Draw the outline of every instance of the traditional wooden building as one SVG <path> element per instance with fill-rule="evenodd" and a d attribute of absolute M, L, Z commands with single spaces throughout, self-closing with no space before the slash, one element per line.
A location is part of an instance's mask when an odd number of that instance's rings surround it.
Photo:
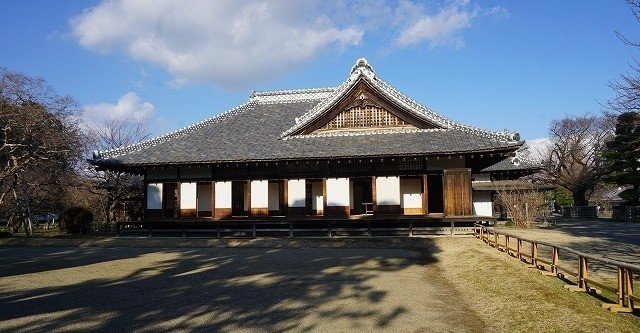
<path fill-rule="evenodd" d="M 340 218 L 358 215 L 389 216 L 417 215 L 426 218 L 474 216 L 472 180 L 476 174 L 513 154 L 523 143 L 517 133 L 488 131 L 454 122 L 419 104 L 379 78 L 365 59 L 360 59 L 353 67 L 346 81 L 337 87 L 263 92 L 253 92 L 246 103 L 209 119 L 141 143 L 108 151 L 95 152 L 92 162 L 103 170 L 142 174 L 145 179 L 145 220 L 182 219 L 224 220 L 237 217 L 266 219 L 310 216 Z"/>

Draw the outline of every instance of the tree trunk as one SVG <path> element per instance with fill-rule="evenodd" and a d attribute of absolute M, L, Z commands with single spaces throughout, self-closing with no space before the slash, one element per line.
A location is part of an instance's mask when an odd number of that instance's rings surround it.
<path fill-rule="evenodd" d="M 576 206 L 587 206 L 586 191 L 587 190 L 574 190 L 572 193 L 573 198 L 575 207 Z"/>

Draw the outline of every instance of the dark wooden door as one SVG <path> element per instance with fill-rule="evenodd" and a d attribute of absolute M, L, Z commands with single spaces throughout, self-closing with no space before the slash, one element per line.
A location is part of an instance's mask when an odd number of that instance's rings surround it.
<path fill-rule="evenodd" d="M 245 182 L 239 181 L 232 181 L 232 216 L 241 216 L 246 215 L 245 206 Z"/>
<path fill-rule="evenodd" d="M 178 188 L 177 183 L 163 183 L 163 216 L 165 217 L 174 218 L 178 216 Z"/>
<path fill-rule="evenodd" d="M 448 169 L 443 171 L 444 195 L 444 210 L 445 216 L 461 216 L 472 215 L 472 204 L 471 169 Z"/>
<path fill-rule="evenodd" d="M 430 174 L 426 176 L 427 182 L 426 198 L 427 207 L 426 211 L 430 214 L 440 214 L 444 213 L 444 204 L 443 181 L 443 174 Z"/>

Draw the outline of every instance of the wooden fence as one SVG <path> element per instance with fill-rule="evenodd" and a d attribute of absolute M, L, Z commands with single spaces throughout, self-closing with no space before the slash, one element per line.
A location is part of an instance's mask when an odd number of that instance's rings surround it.
<path fill-rule="evenodd" d="M 563 217 L 570 218 L 597 218 L 598 211 L 596 206 L 569 206 L 567 207 L 563 207 Z"/>
<path fill-rule="evenodd" d="M 640 206 L 613 206 L 612 209 L 612 219 L 618 221 L 623 221 L 640 222 Z"/>
<path fill-rule="evenodd" d="M 640 297 L 633 294 L 634 273 L 640 273 L 640 266 L 625 262 L 609 259 L 580 252 L 573 249 L 542 241 L 532 240 L 476 224 L 474 231 L 475 236 L 489 245 L 527 264 L 532 268 L 540 269 L 544 275 L 563 277 L 567 275 L 576 279 L 576 285 L 565 285 L 566 289 L 577 292 L 599 292 L 594 286 L 617 294 L 617 303 L 603 303 L 603 307 L 613 312 L 625 312 L 629 313 L 634 311 L 634 301 L 640 301 Z M 589 274 L 590 263 L 597 263 L 603 266 L 617 269 L 617 289 L 601 281 L 593 279 Z M 560 261 L 560 252 L 577 257 L 577 262 L 572 265 Z M 544 256 L 540 254 L 541 247 L 546 247 L 551 250 L 549 256 Z M 529 244 L 528 248 L 523 245 Z"/>
<path fill-rule="evenodd" d="M 215 222 L 205 221 L 169 221 L 165 222 L 155 221 L 117 222 L 115 232 L 117 236 L 161 237 L 165 236 L 176 237 L 202 237 L 235 238 L 278 237 L 351 237 L 404 236 L 441 235 L 473 235 L 476 219 L 470 219 L 433 221 L 414 219 L 408 219 L 401 221 L 387 221 L 383 220 L 361 221 L 322 220 L 318 221 L 219 221 Z"/>

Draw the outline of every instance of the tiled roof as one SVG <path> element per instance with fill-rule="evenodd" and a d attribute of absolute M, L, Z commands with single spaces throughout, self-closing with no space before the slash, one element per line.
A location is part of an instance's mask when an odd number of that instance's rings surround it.
<path fill-rule="evenodd" d="M 527 140 L 519 149 L 515 151 L 516 156 L 506 158 L 480 171 L 485 172 L 512 171 L 525 170 L 539 170 L 544 166 L 540 156 L 532 154 L 531 150 L 531 146 Z"/>
<path fill-rule="evenodd" d="M 459 130 L 477 135 L 505 141 L 519 141 L 519 134 L 506 131 L 500 132 L 489 131 L 458 123 L 448 119 L 419 104 L 379 78 L 365 59 L 359 59 L 352 69 L 349 77 L 343 84 L 336 88 L 323 100 L 310 110 L 297 119 L 296 117 L 296 124 L 282 133 L 281 138 L 286 138 L 303 128 L 331 110 L 340 99 L 361 80 L 363 80 L 370 84 L 376 91 L 400 106 L 406 111 L 428 122 L 433 123 L 442 128 Z"/>
<path fill-rule="evenodd" d="M 275 160 L 403 155 L 431 155 L 515 150 L 522 144 L 514 134 L 481 130 L 449 121 L 403 96 L 385 83 L 379 80 L 377 85 L 409 106 L 416 112 L 420 112 L 446 126 L 440 129 L 387 130 L 369 131 L 342 131 L 317 135 L 302 135 L 286 136 L 283 140 L 283 135 L 299 124 L 313 118 L 313 113 L 327 106 L 327 100 L 334 98 L 341 87 L 252 93 L 249 102 L 216 116 L 187 127 L 132 146 L 94 153 L 94 164 L 105 164 L 142 165 Z M 367 68 L 360 61 L 351 74 Z"/>

